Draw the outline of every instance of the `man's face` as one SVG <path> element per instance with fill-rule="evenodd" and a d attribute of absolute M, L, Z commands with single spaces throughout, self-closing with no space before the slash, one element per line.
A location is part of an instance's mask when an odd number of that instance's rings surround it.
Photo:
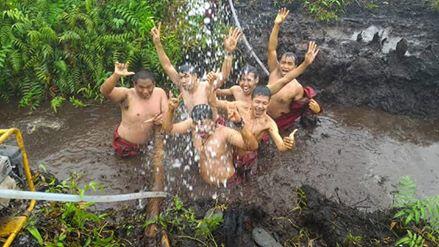
<path fill-rule="evenodd" d="M 135 82 L 134 87 L 136 92 L 139 97 L 143 99 L 149 99 L 151 96 L 153 92 L 155 86 L 153 81 L 149 79 L 139 79 Z"/>
<path fill-rule="evenodd" d="M 209 119 L 206 119 L 202 120 L 194 122 L 194 126 L 193 126 L 195 131 L 195 135 L 200 138 L 205 139 L 213 133 L 215 129 L 215 124 L 213 120 Z"/>
<path fill-rule="evenodd" d="M 281 58 L 280 63 L 281 75 L 284 76 L 289 72 L 296 68 L 295 59 L 292 57 L 283 55 Z"/>
<path fill-rule="evenodd" d="M 259 117 L 263 116 L 266 112 L 270 101 L 270 99 L 268 96 L 260 95 L 256 95 L 252 100 L 252 110 L 255 117 Z"/>
<path fill-rule="evenodd" d="M 245 73 L 240 76 L 239 85 L 242 89 L 244 94 L 246 95 L 250 95 L 255 87 L 258 81 L 258 79 L 256 78 L 254 73 Z"/>
<path fill-rule="evenodd" d="M 195 86 L 195 83 L 197 79 L 197 75 L 196 74 L 184 73 L 179 73 L 180 77 L 180 81 L 182 86 L 184 89 L 189 91 L 190 90 Z"/>

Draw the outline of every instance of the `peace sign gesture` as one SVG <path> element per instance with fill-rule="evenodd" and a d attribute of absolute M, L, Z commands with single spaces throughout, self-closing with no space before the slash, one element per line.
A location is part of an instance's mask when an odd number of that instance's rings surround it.
<path fill-rule="evenodd" d="M 182 97 L 182 96 L 181 92 L 180 95 L 176 98 L 173 96 L 172 91 L 169 91 L 169 100 L 168 105 L 170 109 L 171 110 L 175 110 L 177 108 Z"/>
<path fill-rule="evenodd" d="M 151 30 L 150 32 L 152 37 L 153 43 L 156 44 L 160 43 L 160 36 L 161 22 L 159 22 L 158 27 L 154 26 Z"/>

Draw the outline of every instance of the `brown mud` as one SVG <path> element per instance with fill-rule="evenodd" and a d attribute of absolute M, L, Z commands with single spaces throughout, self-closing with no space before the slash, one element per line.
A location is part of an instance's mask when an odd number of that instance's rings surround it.
<path fill-rule="evenodd" d="M 177 195 L 196 209 L 197 215 L 202 217 L 206 210 L 217 203 L 225 203 L 231 206 L 225 216 L 229 225 L 224 227 L 223 232 L 218 233 L 218 239 L 225 239 L 226 233 L 238 229 L 237 233 L 241 233 L 244 243 L 253 243 L 248 231 L 243 228 L 246 224 L 238 223 L 247 218 L 251 227 L 262 225 L 277 233 L 280 241 L 286 241 L 296 230 L 285 234 L 283 229 L 274 218 L 287 216 L 297 204 L 296 188 L 305 185 L 312 186 L 315 190 L 322 202 L 331 203 L 333 210 L 340 204 L 352 209 L 352 216 L 387 209 L 391 206 L 394 186 L 401 176 L 409 175 L 416 181 L 419 197 L 437 194 L 439 175 L 437 167 L 439 159 L 439 129 L 435 127 L 438 119 L 420 119 L 404 116 L 398 116 L 375 110 L 328 105 L 315 130 L 299 130 L 297 137 L 297 147 L 295 151 L 278 154 L 272 146 L 264 148 L 258 163 L 259 172 L 251 181 L 231 189 L 207 187 L 199 177 L 197 166 L 191 153 L 189 137 L 180 136 L 166 139 L 165 169 L 166 179 L 165 190 L 172 195 Z M 1 121 L 0 128 L 17 127 L 24 131 L 24 139 L 33 169 L 38 169 L 38 164 L 44 163 L 47 170 L 59 179 L 66 179 L 71 172 L 83 173 L 82 183 L 93 181 L 101 183 L 105 188 L 100 194 L 132 193 L 141 190 L 150 190 L 152 147 L 147 148 L 141 158 L 122 160 L 114 156 L 111 145 L 112 133 L 120 118 L 117 108 L 109 103 L 80 109 L 66 105 L 57 115 L 43 107 L 29 115 L 26 110 L 16 110 L 14 105 L 2 106 L 0 112 Z M 138 202 L 103 204 L 95 205 L 98 210 L 115 209 L 123 215 L 117 222 L 145 210 L 146 201 Z M 318 235 L 325 234 L 325 230 L 314 229 Z M 303 225 L 312 221 L 303 220 Z"/>
<path fill-rule="evenodd" d="M 308 16 L 299 1 L 283 1 L 292 3 L 287 4 L 277 1 L 247 0 L 249 1 L 234 1 L 242 27 L 250 43 L 262 61 L 266 64 L 267 45 L 275 17 L 280 7 L 288 7 L 290 13 L 279 34 L 279 43 L 278 56 L 287 51 L 297 52 L 300 61 L 306 51 L 308 41 L 313 40 L 317 42 L 321 50 L 314 63 L 299 80 L 302 84 L 316 87 L 320 94 L 319 98 L 327 103 L 336 103 L 349 106 L 366 106 L 383 110 L 391 113 L 424 116 L 439 116 L 439 80 L 439 19 L 439 11 L 432 11 L 428 1 L 405 0 L 375 1 L 352 1 L 339 21 L 330 23 L 318 22 Z M 407 50 L 401 42 L 400 56 L 395 52 L 397 44 L 401 39 L 405 39 Z M 241 46 L 242 54 L 248 56 L 245 60 L 257 67 L 256 63 Z M 366 7 L 368 2 L 373 2 L 377 7 Z M 377 33 L 376 42 L 371 42 Z M 361 40 L 357 42 L 360 32 Z"/>

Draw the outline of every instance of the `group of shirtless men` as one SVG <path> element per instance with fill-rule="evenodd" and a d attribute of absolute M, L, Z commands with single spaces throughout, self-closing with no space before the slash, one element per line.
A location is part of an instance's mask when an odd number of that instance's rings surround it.
<path fill-rule="evenodd" d="M 267 86 L 257 85 L 260 77 L 256 68 L 246 65 L 241 71 L 238 78 L 239 84 L 227 89 L 220 89 L 230 74 L 232 67 L 233 54 L 242 32 L 236 28 L 230 30 L 228 35 L 224 40 L 225 56 L 221 72 L 210 72 L 205 80 L 200 79 L 196 69 L 191 64 L 185 64 L 175 69 L 165 52 L 160 40 L 160 25 L 151 30 L 152 39 L 162 66 L 167 75 L 180 91 L 180 95 L 175 98 L 169 90 L 169 99 L 163 89 L 155 86 L 154 75 L 149 71 L 128 72 L 128 64 L 116 63 L 114 73 L 101 85 L 101 93 L 111 101 L 120 105 L 122 113 L 122 121 L 114 132 L 113 147 L 117 156 L 128 157 L 137 155 L 143 145 L 150 141 L 155 126 L 161 125 L 164 132 L 170 134 L 184 134 L 191 133 L 194 146 L 199 156 L 199 172 L 204 181 L 210 184 L 238 184 L 254 171 L 259 142 L 271 138 L 279 151 L 291 150 L 295 145 L 294 132 L 282 139 L 279 130 L 283 133 L 292 127 L 303 114 L 315 114 L 320 112 L 320 107 L 314 99 L 315 91 L 309 87 L 304 88 L 295 78 L 304 72 L 308 66 L 312 64 L 319 50 L 314 42 L 309 42 L 308 49 L 303 62 L 297 67 L 294 53 L 288 52 L 282 55 L 279 62 L 276 51 L 280 26 L 285 20 L 289 11 L 282 8 L 277 15 L 268 45 L 268 54 L 269 80 Z M 182 100 L 190 115 L 187 119 L 177 123 L 173 122 L 174 111 Z M 115 87 L 120 77 L 133 75 L 134 88 Z M 234 128 L 227 127 L 221 113 L 226 111 L 227 121 L 233 123 Z M 234 101 L 221 100 L 216 97 L 232 96 Z"/>

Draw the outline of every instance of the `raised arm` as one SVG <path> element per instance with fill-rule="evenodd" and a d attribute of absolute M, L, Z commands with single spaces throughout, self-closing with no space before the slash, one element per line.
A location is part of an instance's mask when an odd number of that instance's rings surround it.
<path fill-rule="evenodd" d="M 158 27 L 154 27 L 151 29 L 151 33 L 152 39 L 158 55 L 159 60 L 166 74 L 168 75 L 172 82 L 178 86 L 180 86 L 179 74 L 178 73 L 172 64 L 165 52 L 161 42 L 160 39 L 160 30 L 161 24 L 159 23 Z"/>
<path fill-rule="evenodd" d="M 227 96 L 232 96 L 233 94 L 232 89 L 230 88 L 226 88 L 228 89 L 220 89 L 216 90 L 216 95 L 220 97 Z"/>
<path fill-rule="evenodd" d="M 293 149 L 295 145 L 294 134 L 296 130 L 290 136 L 282 138 L 279 133 L 279 131 L 276 123 L 272 120 L 271 120 L 270 124 L 269 133 L 276 146 L 278 150 L 282 152 L 286 151 L 291 150 Z"/>
<path fill-rule="evenodd" d="M 285 20 L 289 12 L 290 11 L 285 8 L 281 8 L 283 9 L 280 9 L 276 17 L 272 31 L 270 35 L 268 46 L 268 63 L 269 71 L 270 73 L 275 70 L 278 66 L 277 51 L 276 53 L 278 42 L 278 35 L 280 28 L 281 25 Z"/>
<path fill-rule="evenodd" d="M 230 74 L 232 69 L 233 57 L 233 53 L 236 49 L 237 45 L 237 43 L 242 34 L 242 32 L 237 28 L 230 28 L 228 36 L 224 39 L 224 48 L 226 53 L 222 67 L 221 74 L 219 78 L 218 83 L 215 88 L 220 88 L 227 80 Z"/>
<path fill-rule="evenodd" d="M 289 82 L 296 78 L 303 73 L 308 67 L 308 66 L 312 64 L 315 58 L 319 51 L 314 41 L 310 41 L 308 46 L 308 50 L 305 56 L 305 58 L 303 62 L 296 68 L 289 72 L 283 77 L 278 80 L 274 83 L 266 86 L 270 89 L 272 95 L 276 94 L 278 92 Z"/>
<path fill-rule="evenodd" d="M 134 72 L 129 72 L 128 69 L 128 63 L 126 64 L 116 62 L 115 64 L 115 68 L 113 74 L 108 78 L 105 81 L 100 87 L 100 91 L 105 97 L 113 102 L 118 103 L 124 101 L 127 97 L 129 89 L 128 89 L 124 87 L 115 87 L 117 83 L 122 76 L 129 76 L 135 74 Z"/>
<path fill-rule="evenodd" d="M 179 103 L 181 99 L 181 95 L 177 98 L 172 97 L 172 92 L 169 92 L 169 98 L 168 109 L 165 114 L 163 119 L 162 128 L 166 133 L 177 134 L 181 134 L 189 132 L 192 124 L 192 119 L 190 118 L 181 122 L 174 124 L 173 123 L 173 118 L 175 110 L 178 106 Z"/>
<path fill-rule="evenodd" d="M 239 148 L 244 150 L 253 151 L 258 149 L 258 143 L 256 138 L 249 128 L 249 127 L 244 124 L 244 125 L 240 132 L 230 128 L 225 128 L 228 143 Z"/>

